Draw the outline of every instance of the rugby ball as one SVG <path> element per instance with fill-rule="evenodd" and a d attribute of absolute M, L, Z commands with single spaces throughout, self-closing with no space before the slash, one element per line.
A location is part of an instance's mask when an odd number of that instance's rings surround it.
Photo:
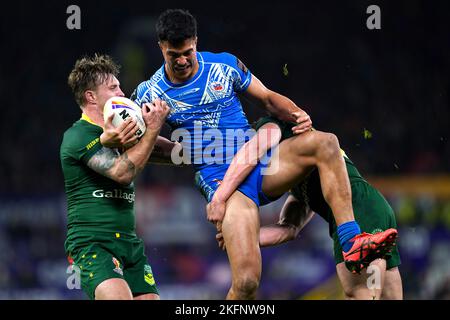
<path fill-rule="evenodd" d="M 113 97 L 108 99 L 104 106 L 103 113 L 105 123 L 108 118 L 112 113 L 115 114 L 112 123 L 114 127 L 120 126 L 124 121 L 130 117 L 135 119 L 139 128 L 136 133 L 139 138 L 143 136 L 146 130 L 146 126 L 142 116 L 142 111 L 140 107 L 133 101 L 125 97 Z"/>

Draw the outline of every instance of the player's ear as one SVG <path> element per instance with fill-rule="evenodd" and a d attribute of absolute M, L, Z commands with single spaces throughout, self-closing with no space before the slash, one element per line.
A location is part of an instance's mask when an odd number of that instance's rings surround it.
<path fill-rule="evenodd" d="M 94 91 L 90 90 L 86 90 L 84 94 L 86 102 L 89 104 L 95 104 L 96 100 L 96 96 Z"/>

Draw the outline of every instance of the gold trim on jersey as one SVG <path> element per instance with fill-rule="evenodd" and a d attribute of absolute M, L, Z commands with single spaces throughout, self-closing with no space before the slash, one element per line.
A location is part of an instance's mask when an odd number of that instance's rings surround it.
<path fill-rule="evenodd" d="M 91 124 L 93 124 L 93 125 L 101 127 L 102 126 L 100 126 L 92 121 L 92 120 L 89 116 L 84 113 L 82 113 L 81 118 L 81 120 L 84 120 Z"/>
<path fill-rule="evenodd" d="M 341 155 L 346 158 L 348 159 L 348 157 L 343 149 L 340 149 Z"/>

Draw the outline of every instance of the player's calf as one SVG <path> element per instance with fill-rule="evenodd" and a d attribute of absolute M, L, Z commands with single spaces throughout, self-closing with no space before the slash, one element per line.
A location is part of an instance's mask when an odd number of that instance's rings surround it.
<path fill-rule="evenodd" d="M 402 281 L 400 273 L 398 267 L 394 267 L 386 271 L 384 286 L 382 291 L 381 300 L 403 300 L 403 292 Z"/>
<path fill-rule="evenodd" d="M 380 300 L 384 286 L 386 273 L 386 260 L 382 259 L 377 259 L 372 261 L 367 269 L 362 271 L 360 274 L 353 274 L 347 269 L 344 263 L 341 263 L 336 266 L 337 273 L 343 289 L 344 290 L 345 298 L 351 300 Z"/>

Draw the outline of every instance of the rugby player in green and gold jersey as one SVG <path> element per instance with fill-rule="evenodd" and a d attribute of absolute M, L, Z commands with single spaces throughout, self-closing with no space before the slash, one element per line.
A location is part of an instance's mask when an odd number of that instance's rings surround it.
<path fill-rule="evenodd" d="M 260 227 L 260 247 L 277 245 L 295 239 L 300 231 L 310 220 L 315 213 L 319 214 L 329 225 L 329 232 L 334 242 L 334 255 L 337 273 L 347 299 L 403 299 L 401 278 L 398 268 L 400 261 L 399 251 L 395 246 L 390 253 L 379 253 L 370 264 L 371 268 L 363 271 L 359 274 L 352 274 L 344 265 L 342 253 L 342 249 L 337 236 L 336 225 L 331 208 L 327 203 L 323 194 L 319 170 L 315 167 L 307 177 L 292 189 L 282 209 L 278 223 Z M 376 235 L 380 232 L 392 228 L 396 228 L 396 222 L 394 212 L 381 193 L 368 183 L 361 175 L 351 160 L 341 150 L 345 163 L 352 191 L 352 202 L 356 220 L 360 226 L 362 231 Z M 246 176 L 254 163 L 272 147 L 276 146 L 281 140 L 288 139 L 294 135 L 292 131 L 293 124 L 287 123 L 272 117 L 266 117 L 261 119 L 256 123 L 257 135 L 250 140 L 236 155 L 230 168 L 234 174 L 226 175 L 217 192 L 226 198 Z M 221 248 L 225 248 L 223 237 L 219 232 L 217 239 Z M 374 279 L 368 283 L 369 276 Z"/>
<path fill-rule="evenodd" d="M 71 263 L 80 273 L 82 288 L 90 299 L 160 299 L 150 265 L 145 254 L 143 241 L 136 236 L 135 219 L 135 189 L 133 180 L 147 163 L 157 141 L 164 139 L 158 135 L 169 111 L 167 104 L 159 100 L 141 106 L 147 130 L 138 142 L 135 134 L 138 128 L 135 121 L 127 121 L 117 128 L 112 127 L 113 114 L 104 124 L 103 115 L 103 106 L 110 97 L 123 96 L 118 79 L 119 67 L 106 54 L 78 59 L 68 78 L 68 83 L 82 112 L 81 118 L 66 131 L 60 149 L 60 158 L 64 177 L 68 208 L 68 227 L 65 248 Z M 127 145 L 127 149 L 121 153 L 111 146 Z M 165 145 L 170 145 L 171 141 L 164 141 Z"/>

